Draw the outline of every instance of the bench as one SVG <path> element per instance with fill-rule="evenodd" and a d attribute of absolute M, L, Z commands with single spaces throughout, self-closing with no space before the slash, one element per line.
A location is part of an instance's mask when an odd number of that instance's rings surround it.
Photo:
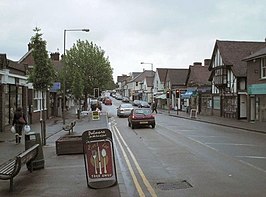
<path fill-rule="evenodd" d="M 20 171 L 22 166 L 26 164 L 27 164 L 28 169 L 31 173 L 33 171 L 33 167 L 32 162 L 36 157 L 38 154 L 38 150 L 39 144 L 36 144 L 31 147 L 23 152 L 18 154 L 17 156 L 4 163 L 0 165 L 0 179 L 5 180 L 10 180 L 10 191 L 13 191 L 13 179 Z"/>
<path fill-rule="evenodd" d="M 76 121 L 73 121 L 63 127 L 63 131 L 64 130 L 69 132 L 69 136 L 71 132 L 72 134 L 73 132 L 73 130 L 76 124 Z"/>

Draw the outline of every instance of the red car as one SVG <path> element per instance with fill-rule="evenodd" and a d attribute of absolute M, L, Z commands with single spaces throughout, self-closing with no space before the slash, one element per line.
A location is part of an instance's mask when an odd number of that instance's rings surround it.
<path fill-rule="evenodd" d="M 109 98 L 105 98 L 104 100 L 104 104 L 107 105 L 112 105 L 112 100 Z"/>
<path fill-rule="evenodd" d="M 152 113 L 151 109 L 147 108 L 136 108 L 132 110 L 128 118 L 128 126 L 132 128 L 133 129 L 138 126 L 152 126 L 152 128 L 155 128 L 155 118 L 153 114 Z"/>

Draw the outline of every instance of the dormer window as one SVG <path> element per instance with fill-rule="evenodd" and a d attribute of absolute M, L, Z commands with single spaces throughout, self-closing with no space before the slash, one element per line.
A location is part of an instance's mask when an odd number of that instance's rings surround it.
<path fill-rule="evenodd" d="M 265 57 L 261 59 L 261 77 L 262 79 L 266 79 L 266 57 Z"/>

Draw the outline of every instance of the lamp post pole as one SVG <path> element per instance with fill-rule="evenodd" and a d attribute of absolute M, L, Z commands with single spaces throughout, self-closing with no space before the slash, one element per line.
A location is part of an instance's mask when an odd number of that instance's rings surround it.
<path fill-rule="evenodd" d="M 62 110 L 62 114 L 63 124 L 65 124 L 65 109 L 66 97 L 65 99 L 66 95 L 66 75 L 65 77 L 66 73 L 65 62 L 65 60 L 63 66 L 64 64 L 63 70 L 64 74 L 63 75 L 63 97 Z M 65 29 L 64 32 L 64 40 L 63 45 L 64 43 L 63 52 L 63 58 L 65 58 L 66 48 L 66 32 L 69 31 L 74 31 L 78 32 L 79 31 L 89 32 L 91 30 L 87 29 Z"/>

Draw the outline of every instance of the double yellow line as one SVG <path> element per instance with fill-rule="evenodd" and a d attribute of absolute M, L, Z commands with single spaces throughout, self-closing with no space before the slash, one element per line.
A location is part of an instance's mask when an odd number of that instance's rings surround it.
<path fill-rule="evenodd" d="M 157 197 L 157 196 L 154 190 L 144 174 L 136 159 L 134 155 L 130 149 L 122 136 L 120 132 L 116 126 L 112 126 L 113 132 L 114 130 L 114 135 L 119 145 L 121 150 L 124 157 L 129 170 L 134 183 L 137 190 L 139 194 L 139 196 L 144 197 L 145 195 L 138 181 L 136 176 L 129 159 L 127 154 L 124 148 L 125 147 L 127 150 L 135 165 L 137 170 L 143 181 L 147 189 L 151 195 L 153 197 Z M 124 147 L 122 146 L 124 145 Z M 122 144 L 123 142 L 123 145 Z"/>

